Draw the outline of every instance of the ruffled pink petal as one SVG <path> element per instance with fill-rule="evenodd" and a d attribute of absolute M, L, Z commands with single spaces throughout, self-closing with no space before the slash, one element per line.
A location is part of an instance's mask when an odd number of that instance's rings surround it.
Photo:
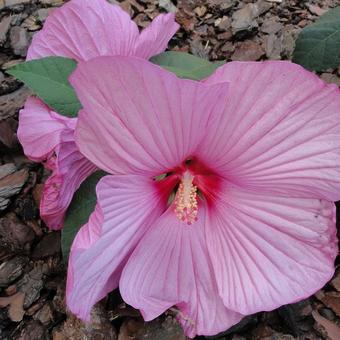
<path fill-rule="evenodd" d="M 274 309 L 282 305 L 293 303 L 308 297 L 324 286 L 331 278 L 334 272 L 334 261 L 338 252 L 335 221 L 335 207 L 333 203 L 317 199 L 297 198 L 284 198 L 255 192 L 245 191 L 238 187 L 233 187 L 228 184 L 215 209 L 209 212 L 206 234 L 209 249 L 221 297 L 227 307 L 240 313 L 247 314 Z"/>
<path fill-rule="evenodd" d="M 167 47 L 169 41 L 180 27 L 175 21 L 175 13 L 169 13 L 164 15 L 162 14 L 156 17 L 151 23 L 148 27 L 143 30 L 138 38 L 136 46 L 134 55 L 143 58 L 148 59 L 153 56 L 159 54 L 164 51 Z"/>
<path fill-rule="evenodd" d="M 85 248 L 77 244 L 83 241 L 83 235 L 78 236 L 73 246 L 69 266 L 69 272 L 72 276 L 69 281 L 67 293 L 67 304 L 70 310 L 80 318 L 87 321 L 90 319 L 90 313 L 92 306 L 118 285 L 122 269 L 136 245 L 152 224 L 164 210 L 164 198 L 158 194 L 153 180 L 131 175 L 132 176 L 107 176 L 102 179 L 97 186 L 98 203 L 104 217 L 95 214 L 81 233 L 87 233 L 87 227 L 91 232 L 92 228 L 99 230 L 98 225 L 103 217 L 103 223 L 101 223 L 100 236 L 97 240 L 85 242 Z"/>
<path fill-rule="evenodd" d="M 316 76 L 297 65 L 287 62 L 270 61 L 261 63 L 243 62 L 231 62 L 220 68 L 205 82 L 212 84 L 222 81 L 230 81 L 230 91 L 225 112 L 211 123 L 208 134 L 200 149 L 200 155 L 206 163 L 212 165 L 229 180 L 247 187 L 276 194 L 299 197 L 314 197 L 334 201 L 340 199 L 340 91 L 337 86 L 325 84 Z"/>
<path fill-rule="evenodd" d="M 128 55 L 133 54 L 139 33 L 137 26 L 130 18 L 128 14 L 122 10 L 119 6 L 110 4 L 104 0 L 71 0 L 60 8 L 53 11 L 46 21 L 42 30 L 35 35 L 28 51 L 27 60 L 50 56 L 62 56 L 72 58 L 78 61 L 82 60 L 86 60 L 103 55 Z"/>
<path fill-rule="evenodd" d="M 64 117 L 50 110 L 40 99 L 33 97 L 29 97 L 26 102 L 24 108 L 20 111 L 19 118 L 19 125 L 17 134 L 20 142 L 24 149 L 25 155 L 32 160 L 39 162 L 45 160 L 50 156 L 54 149 L 60 142 L 60 134 L 64 131 L 74 127 L 75 120 L 70 118 Z"/>
<path fill-rule="evenodd" d="M 199 208 L 198 222 L 189 227 L 177 218 L 171 206 L 167 212 L 162 215 L 143 238 L 131 256 L 123 271 L 120 283 L 120 291 L 125 302 L 140 310 L 146 321 L 153 319 L 175 304 L 178 309 L 178 316 L 187 336 L 192 337 L 198 334 L 205 335 L 213 335 L 225 330 L 240 320 L 243 316 L 228 309 L 224 305 L 219 295 L 210 258 L 205 239 L 205 228 L 210 228 L 206 223 L 206 207 L 202 204 Z"/>
<path fill-rule="evenodd" d="M 87 62 L 80 63 L 70 79 L 82 103 L 84 111 L 80 112 L 76 132 L 76 142 L 82 153 L 99 167 L 111 173 L 123 173 L 154 174 L 158 175 L 166 170 L 179 165 L 182 161 L 191 156 L 199 143 L 205 135 L 207 124 L 210 116 L 219 114 L 224 108 L 228 84 L 222 83 L 211 86 L 198 82 L 180 79 L 173 74 L 162 69 L 142 59 L 130 57 L 100 57 Z"/>
<path fill-rule="evenodd" d="M 72 199 L 75 192 L 83 181 L 98 169 L 80 153 L 74 141 L 74 130 L 68 130 L 61 133 L 60 143 L 54 150 L 55 154 L 53 163 L 49 162 L 49 168 L 52 169 L 52 174 L 45 183 L 40 204 L 40 213 L 43 220 L 50 229 L 57 230 L 62 228 L 66 211 Z"/>

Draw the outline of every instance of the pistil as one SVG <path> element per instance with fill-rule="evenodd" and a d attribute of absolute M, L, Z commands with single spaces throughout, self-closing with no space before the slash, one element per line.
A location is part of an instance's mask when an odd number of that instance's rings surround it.
<path fill-rule="evenodd" d="M 175 207 L 175 213 L 178 218 L 189 225 L 193 224 L 197 219 L 198 208 L 197 195 L 197 187 L 193 183 L 194 176 L 187 170 L 183 175 L 174 201 Z"/>

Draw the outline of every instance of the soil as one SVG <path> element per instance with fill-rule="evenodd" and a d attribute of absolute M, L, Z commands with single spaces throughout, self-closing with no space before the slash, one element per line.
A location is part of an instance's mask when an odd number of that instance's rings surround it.
<path fill-rule="evenodd" d="M 30 42 L 34 34 L 40 30 L 46 18 L 53 8 L 63 4 L 65 0 L 0 0 L 0 339 L 7 340 L 51 339 L 55 340 L 70 339 L 141 339 L 180 340 L 185 338 L 175 318 L 175 312 L 170 310 L 152 322 L 144 323 L 138 311 L 124 304 L 117 290 L 93 309 L 93 322 L 86 326 L 67 311 L 64 303 L 65 285 L 65 265 L 61 257 L 59 232 L 50 232 L 40 220 L 38 207 L 42 185 L 47 175 L 40 164 L 33 163 L 24 156 L 16 136 L 18 113 L 30 91 L 5 72 L 8 67 L 24 60 Z M 244 60 L 291 59 L 296 38 L 301 29 L 315 20 L 326 11 L 340 4 L 340 0 L 304 0 L 260 0 L 256 1 L 218 0 L 158 0 L 126 0 L 118 2 L 134 19 L 140 28 L 145 28 L 158 13 L 177 10 L 176 17 L 181 28 L 170 43 L 170 49 L 188 52 L 210 60 Z M 338 258 L 336 275 L 325 287 L 312 297 L 300 303 L 284 306 L 275 311 L 260 313 L 247 317 L 231 329 L 212 339 L 286 339 L 340 339 L 340 262 Z M 340 68 L 320 74 L 321 79 L 340 85 Z"/>

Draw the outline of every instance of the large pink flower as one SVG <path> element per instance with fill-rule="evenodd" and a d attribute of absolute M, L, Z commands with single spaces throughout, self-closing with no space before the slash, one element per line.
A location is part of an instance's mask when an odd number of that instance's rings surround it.
<path fill-rule="evenodd" d="M 140 35 L 137 26 L 124 11 L 117 6 L 108 4 L 105 0 L 71 0 L 67 4 L 56 10 L 48 17 L 43 29 L 34 36 L 32 44 L 28 51 L 28 60 L 51 56 L 64 56 L 80 61 L 107 55 L 132 55 L 147 59 L 165 50 L 169 41 L 178 28 L 178 24 L 174 20 L 174 14 L 159 15 Z M 20 111 L 18 136 L 26 155 L 34 161 L 47 161 L 47 165 L 52 171 L 52 175 L 45 184 L 40 207 L 41 215 L 46 224 L 52 229 L 58 229 L 62 227 L 65 213 L 72 199 L 74 193 L 85 179 L 97 169 L 94 165 L 82 156 L 75 144 L 73 135 L 76 120 L 64 117 L 52 111 L 38 99 L 29 98 L 24 109 Z"/>
<path fill-rule="evenodd" d="M 83 105 L 76 128 L 76 142 L 83 154 L 99 167 L 111 174 L 103 178 L 97 186 L 98 204 L 88 223 L 79 232 L 72 246 L 68 272 L 67 303 L 72 312 L 84 320 L 89 320 L 91 307 L 119 284 L 123 300 L 142 311 L 145 320 L 151 320 L 173 305 L 177 305 L 179 318 L 188 336 L 199 334 L 211 335 L 230 327 L 245 315 L 274 308 L 306 298 L 324 285 L 333 275 L 337 247 L 334 200 L 340 199 L 340 92 L 336 86 L 328 85 L 297 65 L 286 62 L 241 63 L 231 62 L 222 67 L 203 83 L 180 79 L 156 66 L 137 58 L 105 57 L 81 63 L 70 79 Z"/>

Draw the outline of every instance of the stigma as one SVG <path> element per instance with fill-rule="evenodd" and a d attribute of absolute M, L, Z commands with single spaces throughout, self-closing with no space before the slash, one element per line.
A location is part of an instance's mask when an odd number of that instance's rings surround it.
<path fill-rule="evenodd" d="M 180 182 L 179 186 L 174 202 L 175 207 L 174 211 L 177 217 L 183 222 L 189 225 L 193 224 L 197 219 L 198 210 L 197 193 L 197 187 L 193 183 L 194 176 L 187 170 L 183 175 Z"/>

